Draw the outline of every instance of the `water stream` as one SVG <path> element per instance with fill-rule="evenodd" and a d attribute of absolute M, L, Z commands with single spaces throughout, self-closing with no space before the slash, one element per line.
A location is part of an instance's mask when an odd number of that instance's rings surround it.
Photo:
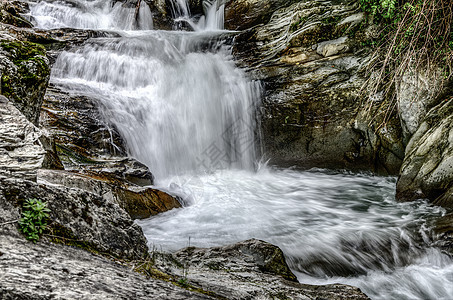
<path fill-rule="evenodd" d="M 173 0 L 173 14 L 193 27 L 196 32 L 152 31 L 152 13 L 143 1 L 138 10 L 110 1 L 48 1 L 32 4 L 31 9 L 37 27 L 46 28 L 70 27 L 115 30 L 121 37 L 92 39 L 81 47 L 61 53 L 53 67 L 51 81 L 68 92 L 82 94 L 99 99 L 104 117 L 114 124 L 126 140 L 131 155 L 148 165 L 156 177 L 156 185 L 179 195 L 184 199 L 184 207 L 139 222 L 152 246 L 171 251 L 190 245 L 206 247 L 228 244 L 251 238 L 260 238 L 282 247 L 290 266 L 301 282 L 319 284 L 338 282 L 358 286 L 373 299 L 450 299 L 453 294 L 453 260 L 429 244 L 430 219 L 443 214 L 444 210 L 429 205 L 422 201 L 402 204 L 394 201 L 395 178 L 324 170 L 303 171 L 271 168 L 259 161 L 259 134 L 255 115 L 260 103 L 261 88 L 259 82 L 250 81 L 243 70 L 236 68 L 229 46 L 223 38 L 223 3 L 215 1 L 205 2 L 205 16 L 192 20 L 186 1 Z"/>

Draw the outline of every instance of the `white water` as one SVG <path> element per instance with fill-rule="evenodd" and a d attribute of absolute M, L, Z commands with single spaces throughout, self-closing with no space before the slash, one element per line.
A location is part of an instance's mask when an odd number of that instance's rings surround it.
<path fill-rule="evenodd" d="M 108 30 L 114 29 L 129 30 L 149 30 L 153 28 L 152 17 L 151 11 L 144 1 L 142 1 L 137 11 L 137 7 L 124 7 L 121 2 L 114 2 L 110 0 L 94 0 L 78 1 L 75 0 L 71 1 L 42 1 L 30 4 L 31 13 L 36 23 L 37 27 L 46 29 L 59 28 L 101 29 Z"/>
<path fill-rule="evenodd" d="M 317 170 L 302 172 L 294 170 L 277 170 L 263 167 L 256 172 L 233 170 L 225 170 L 206 175 L 178 176 L 161 183 L 189 199 L 189 206 L 164 213 L 152 218 L 137 222 L 142 226 L 152 248 L 174 250 L 189 246 L 209 247 L 229 244 L 254 237 L 273 243 L 282 248 L 290 266 L 301 282 L 314 284 L 343 283 L 358 286 L 373 299 L 449 299 L 453 293 L 453 261 L 437 249 L 427 247 L 428 219 L 442 214 L 442 209 L 430 206 L 423 202 L 399 204 L 394 201 L 395 178 L 331 172 L 324 170 Z M 181 189 L 174 187 L 177 182 Z"/>
<path fill-rule="evenodd" d="M 306 172 L 273 169 L 263 166 L 253 171 L 257 156 L 255 112 L 259 104 L 260 84 L 248 80 L 243 71 L 236 68 L 228 46 L 223 43 L 217 33 L 207 32 L 192 33 L 149 31 L 119 31 L 121 38 L 95 39 L 80 48 L 61 53 L 53 68 L 51 81 L 73 93 L 80 93 L 99 99 L 104 116 L 116 125 L 128 143 L 131 154 L 148 165 L 158 180 L 158 185 L 183 197 L 185 206 L 140 222 L 151 245 L 168 250 L 174 250 L 188 245 L 205 247 L 228 244 L 250 238 L 260 238 L 282 247 L 290 265 L 301 282 L 321 284 L 339 282 L 358 286 L 374 299 L 450 299 L 453 294 L 453 261 L 437 249 L 429 247 L 429 218 L 443 214 L 441 209 L 429 206 L 423 202 L 399 204 L 394 201 L 395 178 L 330 172 L 325 170 Z M 105 1 L 75 1 L 76 6 L 68 8 L 67 3 L 42 1 L 32 9 L 39 26 L 44 28 L 65 27 L 121 29 L 150 29 L 130 18 L 131 12 Z M 205 10 L 208 17 L 196 21 L 190 20 L 196 29 L 221 29 L 222 13 L 212 8 L 221 9 L 223 5 L 207 3 Z M 189 13 L 180 8 L 179 17 L 190 19 Z M 152 24 L 151 20 L 140 17 L 142 24 Z"/>

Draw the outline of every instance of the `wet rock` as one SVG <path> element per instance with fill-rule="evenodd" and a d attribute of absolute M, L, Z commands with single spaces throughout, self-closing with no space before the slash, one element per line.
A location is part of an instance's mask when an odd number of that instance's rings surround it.
<path fill-rule="evenodd" d="M 71 169 L 73 166 L 86 165 L 95 165 L 94 159 L 115 156 L 126 156 L 127 149 L 116 129 L 105 121 L 98 109 L 96 100 L 82 96 L 72 96 L 51 85 L 48 89 L 43 103 L 40 121 L 43 127 L 47 129 L 54 138 L 60 155 L 67 169 Z"/>
<path fill-rule="evenodd" d="M 424 120 L 410 140 L 406 148 L 406 155 L 401 170 L 401 174 L 398 180 L 396 197 L 400 200 L 407 201 L 422 198 L 427 198 L 435 204 L 453 209 L 453 98 L 450 96 L 429 111 Z"/>
<path fill-rule="evenodd" d="M 0 0 L 0 23 L 9 24 L 18 27 L 26 27 L 30 28 L 34 26 L 27 20 L 20 15 L 27 9 L 27 4 L 19 1 L 14 1 Z"/>
<path fill-rule="evenodd" d="M 54 87 L 50 87 L 46 95 L 42 110 L 41 120 L 42 126 L 46 128 L 55 141 L 57 153 L 64 165 L 65 169 L 72 172 L 58 172 L 42 171 L 40 179 L 56 184 L 78 188 L 100 195 L 118 204 L 134 218 L 145 218 L 158 213 L 180 207 L 178 199 L 164 192 L 148 187 L 144 188 L 140 186 L 148 186 L 153 184 L 154 178 L 148 167 L 134 159 L 127 156 L 127 151 L 125 143 L 113 125 L 108 123 L 98 109 L 99 104 L 96 99 L 80 96 L 71 96 Z"/>
<path fill-rule="evenodd" d="M 183 249 L 175 253 L 172 260 L 167 258 L 166 263 L 158 261 L 165 258 L 157 258 L 157 265 L 171 274 L 179 275 L 186 280 L 188 284 L 210 291 L 221 297 L 229 299 L 362 299 L 369 299 L 357 288 L 340 284 L 317 286 L 302 284 L 298 283 L 286 264 L 282 251 L 277 247 L 263 241 L 253 239 L 228 246 L 203 249 L 191 247 Z M 174 264 L 175 259 L 180 263 L 179 267 Z"/>
<path fill-rule="evenodd" d="M 30 242 L 9 236 L 3 236 L 0 240 L 0 268 L 2 272 L 2 279 L 0 283 L 0 299 L 51 299 L 55 298 L 62 299 L 166 299 L 170 300 L 185 299 L 214 299 L 207 296 L 180 288 L 170 283 L 155 279 L 150 279 L 138 273 L 132 271 L 130 266 L 121 265 L 102 257 L 93 255 L 77 248 L 41 243 L 34 244 Z"/>
<path fill-rule="evenodd" d="M 21 178 L 31 180 L 36 180 L 37 174 L 37 170 L 43 166 L 44 160 L 46 152 L 39 141 L 42 135 L 41 131 L 37 128 L 29 121 L 25 117 L 6 97 L 0 95 L 0 175 L 16 178 Z"/>
<path fill-rule="evenodd" d="M 225 28 L 232 30 L 242 30 L 250 28 L 256 25 L 268 22 L 274 12 L 280 8 L 288 6 L 298 1 L 296 0 L 230 0 L 226 1 L 225 14 Z"/>
<path fill-rule="evenodd" d="M 264 9 L 266 13 L 271 11 L 267 24 L 243 31 L 236 37 L 233 47 L 234 53 L 241 66 L 248 69 L 250 77 L 262 81 L 265 90 L 262 111 L 261 122 L 264 151 L 271 163 L 283 166 L 296 166 L 304 168 L 321 167 L 338 169 L 371 170 L 386 174 L 398 174 L 404 155 L 401 126 L 396 113 L 385 119 L 382 115 L 381 103 L 377 102 L 368 107 L 362 99 L 362 88 L 367 77 L 366 68 L 370 61 L 369 52 L 363 43 L 373 38 L 373 26 L 360 11 L 356 2 L 322 2 L 316 1 L 263 3 L 266 1 L 234 1 L 229 5 L 245 5 L 244 3 L 268 5 L 276 5 Z M 232 17 L 231 22 L 237 22 Z"/>
<path fill-rule="evenodd" d="M 36 125 L 38 123 L 39 113 L 43 98 L 50 76 L 50 71 L 49 62 L 46 56 L 46 52 L 43 46 L 33 43 L 14 40 L 4 40 L 0 42 L 0 62 L 1 84 L 1 94 L 9 98 L 12 102 L 30 121 Z"/>
<path fill-rule="evenodd" d="M 435 235 L 435 240 L 434 245 L 453 256 L 453 213 L 450 213 L 437 219 L 437 221 L 435 222 L 433 230 Z"/>
<path fill-rule="evenodd" d="M 181 206 L 178 200 L 174 197 L 162 191 L 151 188 L 144 188 L 128 184 L 121 180 L 114 180 L 111 176 L 93 172 L 79 173 L 63 171 L 40 170 L 38 174 L 38 182 L 54 184 L 79 189 L 93 193 L 113 203 L 116 203 L 130 215 L 132 219 L 143 219 Z"/>
<path fill-rule="evenodd" d="M 110 181 L 123 181 L 128 184 L 144 186 L 153 184 L 154 178 L 148 167 L 127 155 L 127 148 L 124 141 L 114 126 L 105 120 L 98 108 L 99 103 L 96 99 L 80 96 L 70 95 L 55 87 L 50 87 L 46 94 L 42 109 L 40 122 L 54 140 L 57 152 L 64 165 L 66 170 L 79 171 L 92 174 L 96 173 L 103 178 L 110 177 Z"/>
<path fill-rule="evenodd" d="M 169 12 L 167 8 L 167 4 L 166 0 L 116 0 L 113 2 L 121 2 L 123 6 L 127 7 L 138 8 L 142 1 L 146 3 L 151 11 L 153 18 L 153 28 L 163 30 L 172 30 L 173 21 Z"/>

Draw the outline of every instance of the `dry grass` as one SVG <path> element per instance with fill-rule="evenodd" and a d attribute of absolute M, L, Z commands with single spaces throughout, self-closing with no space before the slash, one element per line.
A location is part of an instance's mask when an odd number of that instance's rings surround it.
<path fill-rule="evenodd" d="M 402 78 L 408 72 L 420 72 L 438 84 L 433 86 L 432 94 L 436 95 L 452 78 L 453 68 L 453 33 L 452 29 L 453 13 L 453 0 L 408 0 L 399 7 L 394 21 L 390 24 L 386 25 L 381 34 L 381 40 L 371 59 L 371 63 L 367 71 L 371 74 L 363 89 L 364 93 L 371 99 L 377 95 L 381 95 L 382 101 L 380 109 L 386 115 L 379 117 L 384 125 L 395 111 L 397 107 L 396 99 L 397 91 Z M 367 108 L 370 112 L 375 105 L 373 101 L 368 101 Z M 382 21 L 390 22 L 389 18 Z M 378 116 L 374 115 L 373 120 Z"/>

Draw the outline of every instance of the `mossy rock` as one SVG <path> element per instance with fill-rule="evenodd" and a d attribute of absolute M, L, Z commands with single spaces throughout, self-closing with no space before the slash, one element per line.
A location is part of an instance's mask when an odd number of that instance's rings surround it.
<path fill-rule="evenodd" d="M 9 98 L 14 104 L 32 123 L 37 124 L 41 106 L 50 75 L 50 68 L 45 49 L 42 45 L 30 42 L 16 41 L 0 41 L 0 54 L 3 58 L 0 63 L 1 81 L 1 94 Z"/>

